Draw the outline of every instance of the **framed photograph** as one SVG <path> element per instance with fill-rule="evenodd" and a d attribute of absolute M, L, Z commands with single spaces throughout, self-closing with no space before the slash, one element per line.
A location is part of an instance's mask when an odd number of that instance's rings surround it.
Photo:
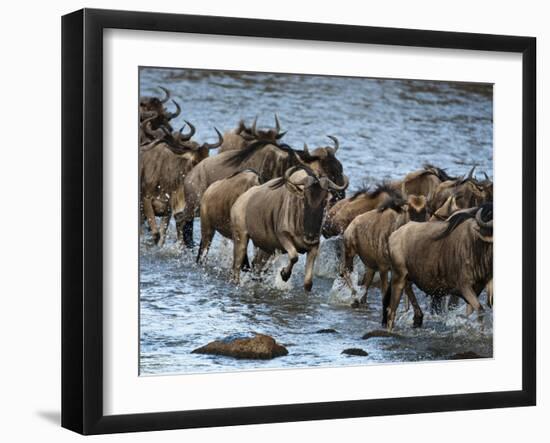
<path fill-rule="evenodd" d="M 83 434 L 93 434 L 523 406 L 536 404 L 536 213 L 535 78 L 536 43 L 535 38 L 231 18 L 84 9 L 64 16 L 62 22 L 62 257 L 62 426 Z"/>

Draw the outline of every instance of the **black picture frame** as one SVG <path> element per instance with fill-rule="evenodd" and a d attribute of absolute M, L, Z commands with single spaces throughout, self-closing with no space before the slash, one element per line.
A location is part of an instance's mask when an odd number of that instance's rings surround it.
<path fill-rule="evenodd" d="M 62 20 L 62 426 L 83 434 L 95 434 L 342 418 L 525 406 L 536 405 L 536 105 L 536 38 L 525 37 L 370 27 L 141 12 L 83 9 L 64 16 Z M 268 405 L 264 406 L 106 416 L 103 412 L 103 308 L 102 288 L 103 248 L 103 169 L 103 111 L 103 30 L 108 28 L 292 39 L 507 52 L 522 54 L 523 77 L 522 132 L 523 252 L 522 263 L 522 390 L 493 392 L 299 404 Z"/>

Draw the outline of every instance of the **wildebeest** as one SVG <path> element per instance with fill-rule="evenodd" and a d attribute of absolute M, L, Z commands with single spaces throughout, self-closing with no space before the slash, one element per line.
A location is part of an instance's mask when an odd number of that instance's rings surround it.
<path fill-rule="evenodd" d="M 243 120 L 240 120 L 237 128 L 224 133 L 224 143 L 220 146 L 219 153 L 232 150 L 240 150 L 245 148 L 255 141 L 261 140 L 275 143 L 283 137 L 287 132 L 281 132 L 281 128 L 279 120 L 275 113 L 275 128 L 265 130 L 263 129 L 257 129 L 256 125 L 257 121 L 256 117 L 251 127 L 247 127 Z"/>
<path fill-rule="evenodd" d="M 222 142 L 221 134 L 216 130 L 219 139 L 217 143 L 211 144 L 207 143 L 199 144 L 193 140 L 188 140 L 189 134 L 174 138 L 170 133 L 166 132 L 166 136 L 141 147 L 139 160 L 140 196 L 142 215 L 148 222 L 155 243 L 162 245 L 165 240 L 165 234 L 171 215 L 181 211 L 184 205 L 183 180 L 190 170 L 208 156 L 209 150 L 217 148 Z M 156 216 L 162 216 L 160 230 L 156 223 Z"/>
<path fill-rule="evenodd" d="M 406 175 L 404 179 L 401 182 L 401 189 L 404 195 L 422 195 L 426 197 L 431 195 L 440 183 L 450 180 L 454 180 L 454 177 L 450 177 L 445 170 L 430 164 L 425 164 L 423 169 L 412 172 Z"/>
<path fill-rule="evenodd" d="M 180 115 L 181 109 L 178 103 L 172 99 L 172 101 L 176 108 L 176 112 L 169 112 L 164 105 L 167 103 L 171 96 L 170 91 L 162 86 L 158 86 L 165 93 L 165 97 L 161 98 L 152 96 L 148 97 L 140 97 L 139 106 L 139 116 L 140 122 L 153 116 L 151 124 L 153 130 L 157 129 L 161 126 L 166 126 L 170 131 L 174 130 L 170 124 L 170 120 Z"/>
<path fill-rule="evenodd" d="M 174 215 L 178 224 L 182 229 L 183 238 L 186 246 L 192 246 L 193 242 L 192 233 L 193 219 L 197 214 L 202 196 L 206 190 L 213 182 L 230 176 L 241 169 L 252 168 L 259 173 L 261 181 L 265 182 L 274 178 L 282 177 L 285 171 L 292 166 L 302 165 L 306 167 L 311 166 L 319 176 L 325 176 L 337 185 L 342 185 L 344 178 L 342 166 L 335 156 L 332 148 L 318 148 L 311 154 L 301 156 L 299 152 L 284 144 L 276 144 L 261 140 L 253 143 L 244 149 L 227 151 L 206 159 L 194 168 L 184 181 L 185 205 L 183 212 Z M 317 151 L 323 157 L 322 161 L 317 155 L 312 155 Z"/>
<path fill-rule="evenodd" d="M 224 237 L 231 239 L 232 237 L 230 214 L 232 206 L 238 198 L 242 194 L 252 187 L 260 184 L 259 174 L 250 168 L 236 173 L 229 177 L 215 182 L 209 186 L 203 196 L 200 206 L 201 232 L 201 240 L 196 262 L 199 262 L 205 258 L 215 233 L 217 231 Z"/>
<path fill-rule="evenodd" d="M 385 294 L 388 284 L 388 275 L 391 265 L 388 249 L 388 239 L 393 232 L 410 221 L 422 222 L 426 220 L 426 197 L 409 195 L 407 200 L 395 195 L 388 198 L 377 208 L 360 215 L 353 220 L 344 232 L 344 250 L 341 271 L 345 281 L 355 296 L 355 290 L 351 281 L 350 274 L 353 270 L 353 259 L 358 254 L 366 269 L 362 284 L 365 286 L 365 291 L 359 303 L 353 305 L 366 304 L 368 290 L 376 272 L 380 273 L 381 293 Z"/>
<path fill-rule="evenodd" d="M 310 168 L 291 167 L 285 172 L 284 176 L 252 188 L 239 197 L 231 209 L 231 223 L 234 246 L 233 279 L 238 283 L 241 267 L 246 254 L 249 238 L 253 241 L 254 245 L 269 254 L 279 251 L 287 253 L 289 258 L 288 265 L 280 271 L 280 275 L 285 282 L 289 279 L 294 265 L 298 259 L 298 254 L 307 253 L 304 288 L 307 292 L 312 289 L 313 267 L 319 248 L 321 225 L 325 206 L 327 202 L 330 190 L 344 190 L 348 184 L 348 179 L 344 176 L 344 184 L 339 186 L 326 177 L 318 178 Z"/>
<path fill-rule="evenodd" d="M 391 284 L 384 297 L 383 321 L 390 331 L 394 326 L 396 311 L 404 288 L 412 283 L 427 294 L 435 297 L 450 294 L 460 295 L 473 309 L 479 312 L 483 310 L 478 299 L 480 293 L 492 279 L 493 269 L 493 214 L 492 203 L 487 203 L 478 208 L 456 213 L 445 222 L 436 222 L 422 223 L 410 222 L 392 233 L 389 240 L 389 250 L 392 268 Z M 421 324 L 421 318 L 415 312 L 415 325 Z"/>
<path fill-rule="evenodd" d="M 342 234 L 352 221 L 358 216 L 374 209 L 384 202 L 387 198 L 393 198 L 398 199 L 402 197 L 401 192 L 386 182 L 382 182 L 376 186 L 374 190 L 364 189 L 357 192 L 350 197 L 341 200 L 334 204 L 328 211 L 323 225 L 322 232 L 324 237 L 328 238 Z"/>

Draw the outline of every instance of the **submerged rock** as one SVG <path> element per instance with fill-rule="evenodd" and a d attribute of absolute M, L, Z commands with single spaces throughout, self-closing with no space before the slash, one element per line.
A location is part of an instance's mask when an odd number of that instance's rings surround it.
<path fill-rule="evenodd" d="M 387 331 L 388 330 L 375 330 L 367 333 L 363 335 L 362 339 L 366 339 L 384 337 L 399 338 L 403 338 L 403 336 L 399 334 Z"/>
<path fill-rule="evenodd" d="M 325 329 L 320 329 L 315 332 L 315 333 L 320 334 L 330 334 L 337 333 L 337 331 L 335 329 L 331 328 L 323 328 Z"/>
<path fill-rule="evenodd" d="M 219 355 L 227 356 L 239 359 L 260 359 L 264 360 L 286 355 L 288 354 L 288 350 L 283 346 L 279 344 L 270 336 L 262 334 L 257 334 L 252 337 L 239 338 L 229 337 L 225 339 L 215 341 L 192 351 L 192 353 L 202 354 Z"/>
<path fill-rule="evenodd" d="M 368 353 L 364 350 L 360 348 L 349 348 L 342 351 L 342 354 L 344 354 L 352 356 L 368 356 Z"/>
<path fill-rule="evenodd" d="M 465 352 L 457 353 L 449 357 L 450 360 L 471 359 L 488 358 L 483 356 L 482 356 L 472 351 L 467 351 Z"/>

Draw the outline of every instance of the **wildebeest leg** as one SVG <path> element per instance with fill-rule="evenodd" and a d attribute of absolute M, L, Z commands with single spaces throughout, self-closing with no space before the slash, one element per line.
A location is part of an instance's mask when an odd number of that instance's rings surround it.
<path fill-rule="evenodd" d="M 203 262 L 206 257 L 214 235 L 215 231 L 212 226 L 207 222 L 206 218 L 201 220 L 201 239 L 198 253 L 196 261 L 199 263 Z"/>
<path fill-rule="evenodd" d="M 491 279 L 487 285 L 486 287 L 487 295 L 487 303 L 488 307 L 492 308 L 493 306 L 493 280 Z"/>
<path fill-rule="evenodd" d="M 241 266 L 241 271 L 245 272 L 249 272 L 251 268 L 247 253 L 245 253 L 245 254 L 242 265 Z"/>
<path fill-rule="evenodd" d="M 143 226 L 146 221 L 146 218 L 144 213 L 143 204 L 143 200 L 140 205 L 140 222 L 139 235 L 142 236 L 143 234 Z"/>
<path fill-rule="evenodd" d="M 194 221 L 192 218 L 191 220 L 184 223 L 183 228 L 183 241 L 186 247 L 189 248 L 193 248 L 194 244 L 193 235 L 193 225 Z"/>
<path fill-rule="evenodd" d="M 287 235 L 286 233 L 281 233 L 279 236 L 279 240 L 282 246 L 287 253 L 289 258 L 289 264 L 279 272 L 284 282 L 288 281 L 291 275 L 294 264 L 298 261 L 298 253 L 291 239 Z"/>
<path fill-rule="evenodd" d="M 381 295 L 383 298 L 387 291 L 388 287 L 388 271 L 386 270 L 379 270 L 380 281 L 381 287 Z"/>
<path fill-rule="evenodd" d="M 314 265 L 319 249 L 318 245 L 309 250 L 307 253 L 305 272 L 304 287 L 306 291 L 311 292 L 313 275 Z"/>
<path fill-rule="evenodd" d="M 480 303 L 472 288 L 467 286 L 467 287 L 462 288 L 461 293 L 463 297 L 470 307 L 474 309 L 479 314 L 479 320 L 481 320 L 481 315 L 483 311 L 483 308 Z M 467 315 L 469 315 L 472 313 L 467 311 Z"/>
<path fill-rule="evenodd" d="M 178 242 L 182 242 L 187 248 L 191 248 L 194 246 L 193 237 L 193 229 L 194 215 L 187 216 L 186 211 L 174 214 L 176 225 L 177 236 Z"/>
<path fill-rule="evenodd" d="M 368 290 L 373 280 L 376 271 L 370 268 L 367 268 L 364 273 L 363 282 L 362 282 L 365 288 L 365 291 L 359 302 L 361 304 L 367 304 L 367 302 Z M 386 287 L 382 292 L 382 297 L 383 297 L 387 290 L 387 281 L 386 283 Z"/>
<path fill-rule="evenodd" d="M 255 251 L 254 257 L 252 263 L 252 268 L 254 272 L 261 272 L 265 266 L 268 260 L 270 259 L 271 255 L 270 253 L 266 252 L 259 248 L 256 248 Z"/>
<path fill-rule="evenodd" d="M 413 307 L 414 313 L 413 326 L 418 327 L 422 326 L 423 320 L 423 313 L 412 288 L 412 284 L 409 280 L 405 286 L 405 291 L 407 295 L 407 299 L 409 300 Z"/>
<path fill-rule="evenodd" d="M 161 248 L 164 244 L 166 239 L 166 235 L 172 214 L 171 210 L 168 206 L 166 214 L 161 218 L 160 231 L 160 236 L 158 244 Z"/>
<path fill-rule="evenodd" d="M 443 298 L 442 296 L 431 296 L 431 301 L 430 306 L 431 314 L 441 314 L 443 310 L 442 304 Z"/>
<path fill-rule="evenodd" d="M 233 235 L 234 251 L 233 264 L 233 271 L 232 269 L 233 280 L 237 285 L 240 280 L 240 272 L 244 262 L 244 260 L 247 255 L 247 249 L 249 237 L 245 232 L 233 230 Z"/>
<path fill-rule="evenodd" d="M 391 297 L 389 301 L 389 305 L 387 308 L 387 327 L 388 331 L 392 330 L 394 325 L 397 308 L 398 308 L 402 294 L 404 288 L 406 283 L 406 275 L 400 275 L 395 272 L 392 276 L 391 289 Z"/>
<path fill-rule="evenodd" d="M 143 198 L 143 210 L 152 234 L 155 244 L 159 242 L 160 236 L 156 222 L 155 214 L 153 209 L 152 202 L 150 198 Z"/>
<path fill-rule="evenodd" d="M 352 244 L 348 242 L 344 241 L 344 252 L 342 257 L 341 272 L 341 276 L 351 291 L 353 296 L 355 297 L 356 291 L 353 285 L 350 274 L 353 270 L 353 260 L 356 254 L 356 252 Z M 355 305 L 356 301 L 355 300 L 352 304 L 353 307 Z"/>
<path fill-rule="evenodd" d="M 193 225 L 195 214 L 196 208 L 192 201 L 188 203 L 186 200 L 185 206 L 182 211 L 175 213 L 174 216 L 176 222 L 176 226 L 178 241 L 183 241 L 183 243 L 187 248 L 191 248 L 194 246 L 193 237 Z"/>

